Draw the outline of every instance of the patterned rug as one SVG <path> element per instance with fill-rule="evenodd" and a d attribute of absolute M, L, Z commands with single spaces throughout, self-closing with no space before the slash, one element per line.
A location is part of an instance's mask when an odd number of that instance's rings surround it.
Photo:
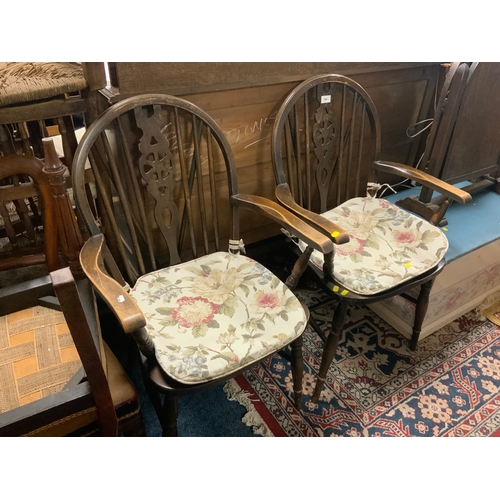
<path fill-rule="evenodd" d="M 319 336 L 309 326 L 304 335 L 304 357 L 305 369 L 303 407 L 301 414 L 294 408 L 290 366 L 279 355 L 269 359 L 225 386 L 229 399 L 237 399 L 249 409 L 243 420 L 258 434 L 266 436 L 396 436 L 500 436 L 500 327 L 487 320 L 476 309 L 419 342 L 416 352 L 409 349 L 409 341 L 367 308 L 355 306 L 350 312 L 335 360 L 331 367 L 318 405 L 310 403 L 316 374 L 319 367 L 323 343 Z M 309 305 L 324 300 L 323 293 L 309 283 L 296 294 Z M 327 331 L 332 305 L 314 310 L 314 316 L 320 326 Z"/>

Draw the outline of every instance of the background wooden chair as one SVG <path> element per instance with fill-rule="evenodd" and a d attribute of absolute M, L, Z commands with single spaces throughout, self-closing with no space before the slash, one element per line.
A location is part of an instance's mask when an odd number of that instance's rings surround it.
<path fill-rule="evenodd" d="M 456 62 L 450 67 L 441 90 L 423 156 L 419 165 L 419 169 L 451 184 L 459 184 L 463 190 L 472 194 L 488 188 L 499 190 L 500 167 L 499 163 L 500 147 L 497 137 L 500 130 L 500 63 L 474 63 Z M 414 211 L 428 220 L 445 225 L 444 217 L 450 202 L 444 195 L 436 194 L 431 187 L 423 186 L 418 194 L 414 194 L 397 202 L 398 206 Z"/>
<path fill-rule="evenodd" d="M 10 309 L 0 320 L 0 386 L 2 393 L 0 412 L 0 436 L 86 436 L 95 435 L 114 436 L 118 434 L 130 436 L 145 436 L 137 391 L 118 361 L 102 341 L 96 306 L 92 288 L 86 279 L 76 283 L 68 267 L 50 273 L 52 291 L 42 282 L 38 287 L 32 286 L 29 293 L 21 293 L 1 299 L 9 302 Z"/>
<path fill-rule="evenodd" d="M 57 254 L 57 234 L 55 227 L 57 220 L 54 213 L 54 207 L 51 188 L 48 177 L 43 170 L 43 162 L 32 156 L 13 155 L 0 157 L 0 181 L 4 182 L 0 189 L 1 256 L 0 263 L 0 271 L 34 265 L 46 263 L 48 270 L 52 271 L 59 268 L 59 262 Z M 44 221 L 48 228 L 48 237 L 44 237 L 42 228 Z"/>
<path fill-rule="evenodd" d="M 16 155 L 0 156 L 0 196 L 0 271 L 25 268 L 32 265 L 46 264 L 46 269 L 42 270 L 41 275 L 46 275 L 47 271 L 52 271 L 69 264 L 74 274 L 79 277 L 81 273 L 78 258 L 80 249 L 83 242 L 67 189 L 65 173 L 66 168 L 58 158 L 51 138 L 43 138 L 43 143 L 45 163 L 30 155 Z"/>
<path fill-rule="evenodd" d="M 278 205 L 262 198 L 238 193 L 233 156 L 227 140 L 213 119 L 196 106 L 182 99 L 164 95 L 143 95 L 126 99 L 112 106 L 90 125 L 77 150 L 73 167 L 75 197 L 91 236 L 82 249 L 80 260 L 84 271 L 120 322 L 124 331 L 133 335 L 140 349 L 145 382 L 165 435 L 177 435 L 177 397 L 224 381 L 290 345 L 296 407 L 300 409 L 302 386 L 301 335 L 307 324 L 307 313 L 285 285 L 261 265 L 243 255 L 244 246 L 239 237 L 240 207 L 253 209 L 278 222 L 319 250 L 326 251 L 334 247 L 330 241 Z M 85 164 L 88 158 L 92 166 L 96 185 L 96 206 L 92 208 L 84 191 Z"/>
<path fill-rule="evenodd" d="M 469 181 L 472 186 L 464 186 L 464 190 L 473 193 L 485 188 L 493 186 L 498 192 L 498 187 L 500 175 L 500 146 L 497 138 L 500 132 L 500 63 L 476 62 L 471 64 L 456 119 L 450 139 L 446 156 L 439 170 L 430 174 L 453 184 L 463 181 Z"/>
<path fill-rule="evenodd" d="M 421 287 L 416 301 L 416 312 L 411 345 L 415 349 L 428 304 L 429 293 L 436 275 L 444 268 L 447 238 L 429 223 L 375 196 L 380 187 L 375 178 L 376 170 L 409 178 L 432 188 L 461 203 L 470 201 L 470 195 L 415 169 L 400 164 L 379 161 L 380 141 L 380 127 L 377 112 L 371 98 L 359 84 L 341 75 L 322 75 L 306 80 L 290 93 L 278 110 L 272 136 L 272 157 L 277 184 L 276 197 L 283 205 L 335 242 L 335 252 L 320 254 L 302 241 L 296 248 L 299 257 L 286 283 L 293 289 L 308 265 L 316 274 L 325 289 L 336 301 L 330 334 L 326 337 L 316 328 L 326 342 L 312 401 L 317 402 L 325 378 L 336 351 L 348 307 L 352 304 L 367 304 L 403 294 L 414 287 Z"/>
<path fill-rule="evenodd" d="M 44 151 L 42 143 L 43 138 L 56 135 L 60 136 L 62 162 L 70 169 L 77 143 L 76 129 L 84 125 L 87 108 L 87 93 L 105 87 L 104 63 L 42 62 L 0 62 L 0 152 L 5 155 L 18 154 L 34 155 L 38 158 L 43 158 Z M 77 118 L 81 123 L 74 123 Z"/>

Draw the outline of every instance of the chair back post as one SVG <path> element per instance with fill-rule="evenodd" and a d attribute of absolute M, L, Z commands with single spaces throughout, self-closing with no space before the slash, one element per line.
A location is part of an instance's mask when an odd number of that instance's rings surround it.
<path fill-rule="evenodd" d="M 43 138 L 42 142 L 44 150 L 44 164 L 43 171 L 47 175 L 52 191 L 53 204 L 54 208 L 55 226 L 54 230 L 57 232 L 59 244 L 63 253 L 67 258 L 71 269 L 76 278 L 81 278 L 84 276 L 79 261 L 79 253 L 83 244 L 83 240 L 68 192 L 66 186 L 66 180 L 64 176 L 66 168 L 58 157 L 55 148 L 52 138 Z M 46 220 L 47 224 L 52 224 L 53 220 Z"/>
<path fill-rule="evenodd" d="M 83 307 L 76 283 L 69 268 L 64 268 L 50 273 L 54 289 L 84 368 L 96 406 L 104 436 L 116 436 L 118 432 L 118 421 L 103 365 L 103 344 L 100 334 L 98 322 L 95 323 L 97 328 L 96 336 L 97 344 L 93 337 L 90 327 L 89 320 Z M 95 318 L 97 318 L 97 311 L 92 290 L 88 282 L 84 292 L 91 295 Z"/>

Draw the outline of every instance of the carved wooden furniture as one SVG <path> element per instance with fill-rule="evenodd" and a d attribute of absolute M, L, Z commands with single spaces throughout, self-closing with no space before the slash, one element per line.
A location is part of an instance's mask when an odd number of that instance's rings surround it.
<path fill-rule="evenodd" d="M 181 97 L 195 104 L 209 114 L 223 130 L 233 151 L 241 192 L 258 195 L 273 199 L 275 186 L 270 149 L 271 133 L 279 105 L 295 86 L 306 79 L 318 74 L 339 73 L 354 79 L 367 90 L 376 106 L 380 116 L 382 141 L 381 157 L 413 166 L 423 134 L 413 138 L 406 136 L 406 129 L 416 122 L 428 117 L 433 104 L 438 76 L 444 69 L 439 62 L 233 62 L 212 63 L 152 62 L 118 62 L 110 64 L 111 86 L 91 94 L 96 101 L 88 102 L 88 111 L 97 110 L 100 114 L 112 104 L 137 93 L 164 93 Z M 277 225 L 265 217 L 254 215 L 241 226 L 241 235 L 247 245 L 281 234 Z"/>
<path fill-rule="evenodd" d="M 401 164 L 380 161 L 380 128 L 378 114 L 370 97 L 361 86 L 349 78 L 338 75 L 322 75 L 306 80 L 292 91 L 282 104 L 277 114 L 272 137 L 272 156 L 277 185 L 276 196 L 281 204 L 335 242 L 335 251 L 322 255 L 303 242 L 298 243 L 298 259 L 286 283 L 293 289 L 308 265 L 316 274 L 325 288 L 336 301 L 330 333 L 327 337 L 312 401 L 317 402 L 329 367 L 335 354 L 342 331 L 346 311 L 351 304 L 367 304 L 402 294 L 415 287 L 421 287 L 415 304 L 417 308 L 410 347 L 415 350 L 433 281 L 445 264 L 445 255 L 448 245 L 444 234 L 429 223 L 375 196 L 379 190 L 373 170 L 399 175 L 430 187 L 461 203 L 470 201 L 470 195 L 424 173 Z"/>
<path fill-rule="evenodd" d="M 241 207 L 252 209 L 282 225 L 320 251 L 332 251 L 332 242 L 275 203 L 263 198 L 239 193 L 232 151 L 224 135 L 210 116 L 186 100 L 166 95 L 138 95 L 115 104 L 90 125 L 77 150 L 73 167 L 75 197 L 91 236 L 82 249 L 80 260 L 84 271 L 120 322 L 124 331 L 133 335 L 140 350 L 145 382 L 165 435 L 176 435 L 177 397 L 227 380 L 290 344 L 296 407 L 301 406 L 302 374 L 301 336 L 309 315 L 284 284 L 261 265 L 243 255 L 244 246 L 239 234 Z M 83 190 L 86 159 L 92 164 L 96 185 L 96 206 L 92 207 Z"/>
<path fill-rule="evenodd" d="M 106 85 L 103 63 L 37 62 L 16 62 L 0 63 L 0 152 L 5 155 L 16 154 L 34 155 L 39 158 L 43 158 L 42 138 L 55 134 L 48 131 L 48 123 L 54 123 L 56 134 L 60 134 L 63 153 L 63 163 L 70 168 L 77 143 L 75 132 L 74 115 L 83 116 L 87 109 L 86 97 L 81 93 L 102 88 Z"/>
<path fill-rule="evenodd" d="M 462 189 L 472 194 L 492 186 L 498 191 L 500 172 L 500 144 L 498 140 L 500 117 L 500 63 L 454 63 L 447 74 L 440 96 L 419 169 L 451 184 L 469 181 Z M 399 200 L 397 204 L 437 223 L 443 218 L 451 201 L 442 196 L 433 197 L 433 189 L 424 186 L 419 194 Z"/>
<path fill-rule="evenodd" d="M 0 176 L 3 184 L 0 188 L 0 211 L 2 226 L 2 249 L 0 263 L 0 270 L 13 269 L 33 265 L 46 263 L 48 270 L 52 271 L 59 268 L 59 262 L 57 252 L 57 232 L 56 228 L 57 220 L 55 216 L 52 192 L 48 177 L 43 171 L 43 162 L 32 156 L 13 155 L 0 157 Z M 45 233 L 39 229 L 45 222 L 46 228 Z M 29 187 L 35 188 L 28 192 Z"/>
<path fill-rule="evenodd" d="M 64 173 L 66 169 L 57 156 L 51 138 L 44 138 L 42 142 L 44 150 L 45 164 L 32 155 L 18 155 L 0 156 L 0 193 L 1 248 L 0 271 L 45 263 L 49 272 L 60 268 L 59 251 L 69 264 L 76 277 L 80 276 L 81 272 L 78 259 L 80 247 L 83 243 L 71 202 L 68 195 Z"/>
<path fill-rule="evenodd" d="M 19 293 L 14 297 L 2 297 L 2 301 L 8 301 L 12 309 L 4 316 L 0 317 L 0 387 L 2 395 L 0 399 L 0 436 L 84 436 L 93 435 L 114 436 L 118 434 L 129 436 L 144 436 L 145 432 L 136 389 L 113 354 L 102 341 L 96 306 L 92 288 L 87 280 L 75 281 L 68 267 L 50 273 L 50 291 L 45 284 L 38 286 L 38 295 Z"/>
<path fill-rule="evenodd" d="M 497 188 L 500 175 L 500 148 L 498 137 L 500 130 L 500 63 L 475 62 L 471 66 L 464 93 L 450 142 L 448 154 L 438 177 L 452 184 L 465 180 L 474 181 L 484 180 L 488 181 Z"/>

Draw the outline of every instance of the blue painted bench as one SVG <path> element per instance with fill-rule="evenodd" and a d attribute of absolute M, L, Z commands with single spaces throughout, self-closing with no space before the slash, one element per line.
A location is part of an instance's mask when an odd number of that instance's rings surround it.
<path fill-rule="evenodd" d="M 420 341 L 479 305 L 490 295 L 500 290 L 500 195 L 492 190 L 485 190 L 473 195 L 473 200 L 469 205 L 452 204 L 446 213 L 447 225 L 441 228 L 449 240 L 449 248 L 446 254 L 447 265 L 437 278 L 431 292 L 429 307 L 422 329 Z M 414 305 L 400 296 L 392 299 L 371 305 L 371 309 L 406 337 L 410 338 L 413 324 Z M 394 203 L 399 200 L 419 193 L 418 187 L 384 197 Z"/>

